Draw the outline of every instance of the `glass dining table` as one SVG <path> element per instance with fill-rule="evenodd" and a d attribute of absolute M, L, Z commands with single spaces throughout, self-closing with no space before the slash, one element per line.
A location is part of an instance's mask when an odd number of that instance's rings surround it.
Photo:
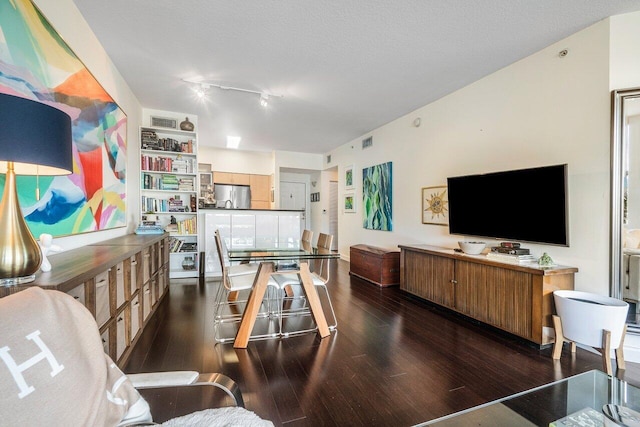
<path fill-rule="evenodd" d="M 250 336 L 255 324 L 258 312 L 268 286 L 270 275 L 280 273 L 295 274 L 299 275 L 303 291 L 307 299 L 311 314 L 317 326 L 317 332 L 321 339 L 330 336 L 330 331 L 321 304 L 319 296 L 313 282 L 308 261 L 320 259 L 336 259 L 340 257 L 339 252 L 327 249 L 304 246 L 298 249 L 293 248 L 260 250 L 261 249 L 233 250 L 228 251 L 228 257 L 231 262 L 260 262 L 260 266 L 256 275 L 255 283 L 248 298 L 234 343 L 234 348 L 247 348 Z"/>
<path fill-rule="evenodd" d="M 306 246 L 300 248 L 272 249 L 254 249 L 232 250 L 228 251 L 228 256 L 230 261 L 247 262 L 276 261 L 305 260 L 318 259 L 333 259 L 340 258 L 340 254 L 336 251 L 323 248 L 319 248 Z"/>

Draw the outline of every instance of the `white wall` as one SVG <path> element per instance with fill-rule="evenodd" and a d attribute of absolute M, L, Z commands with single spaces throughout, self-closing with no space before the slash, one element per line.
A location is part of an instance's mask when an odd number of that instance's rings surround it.
<path fill-rule="evenodd" d="M 75 5 L 72 0 L 33 0 L 37 6 L 77 56 L 127 115 L 127 172 L 127 227 L 54 239 L 54 243 L 67 250 L 126 234 L 133 232 L 137 220 L 139 208 L 139 197 L 137 197 L 139 185 L 138 131 L 141 121 L 141 105 L 109 58 L 101 45 Z"/>
<path fill-rule="evenodd" d="M 610 90 L 631 88 L 640 86 L 640 12 L 626 14 L 615 16 L 610 18 L 611 23 L 610 42 L 610 67 L 611 71 L 610 84 Z"/>
<path fill-rule="evenodd" d="M 282 180 L 280 176 L 281 169 L 289 170 L 296 169 L 302 173 L 302 171 L 317 171 L 323 169 L 322 155 L 306 153 L 300 153 L 284 151 L 276 151 L 274 154 L 273 166 L 274 165 L 274 189 L 275 208 L 279 208 L 279 201 L 280 197 L 279 190 L 279 182 Z"/>
<path fill-rule="evenodd" d="M 182 113 L 170 111 L 153 109 L 147 108 L 142 108 L 141 126 L 152 126 L 151 121 L 151 117 L 158 117 L 165 118 L 174 119 L 178 125 L 177 131 L 179 130 L 179 126 L 181 122 L 188 118 L 190 122 L 194 124 L 194 129 L 197 133 L 198 127 L 198 117 L 196 114 Z"/>
<path fill-rule="evenodd" d="M 316 187 L 311 186 L 310 192 L 320 192 L 320 201 L 318 202 L 311 203 L 311 209 L 310 213 L 311 217 L 311 229 L 314 233 L 314 243 L 317 239 L 319 233 L 329 233 L 330 190 L 329 189 L 330 181 L 338 181 L 337 168 L 329 169 L 330 170 L 319 171 L 311 175 L 311 182 L 316 181 Z"/>
<path fill-rule="evenodd" d="M 274 154 L 271 152 L 264 152 L 237 150 L 199 146 L 199 154 L 198 159 L 199 163 L 207 163 L 212 165 L 212 171 L 240 173 L 264 175 L 270 175 L 274 173 Z"/>
<path fill-rule="evenodd" d="M 340 165 L 340 192 L 344 194 L 343 172 L 346 165 L 355 165 L 358 204 L 362 199 L 361 168 L 389 161 L 393 161 L 393 232 L 366 230 L 362 228 L 362 206 L 357 206 L 358 214 L 341 214 L 339 229 L 340 240 L 339 251 L 347 258 L 350 245 L 362 243 L 394 248 L 399 244 L 422 243 L 453 247 L 462 236 L 449 236 L 447 227 L 421 224 L 421 187 L 446 184 L 446 177 L 460 175 L 564 163 L 569 163 L 570 222 L 570 248 L 527 244 L 537 256 L 546 251 L 559 263 L 578 267 L 581 271 L 576 275 L 577 289 L 608 294 L 609 158 L 610 107 L 609 94 L 609 21 L 605 20 L 549 47 L 342 146 L 332 152 L 332 162 Z M 495 199 L 487 192 L 487 209 L 503 209 L 506 201 Z M 361 150 L 361 139 L 373 135 L 373 147 Z M 531 189 L 524 190 L 544 203 L 544 193 Z M 419 128 L 411 125 L 417 116 L 423 121 Z M 569 49 L 569 54 L 561 59 L 558 54 L 561 49 Z"/>

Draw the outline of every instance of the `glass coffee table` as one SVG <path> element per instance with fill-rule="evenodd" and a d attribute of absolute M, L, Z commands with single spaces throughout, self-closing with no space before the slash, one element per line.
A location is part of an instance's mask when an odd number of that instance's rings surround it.
<path fill-rule="evenodd" d="M 434 425 L 439 427 L 460 426 L 516 426 L 523 427 L 536 426 L 553 427 L 604 426 L 603 406 L 608 404 L 619 405 L 612 408 L 624 410 L 626 415 L 636 415 L 635 411 L 640 412 L 640 389 L 630 385 L 623 381 L 607 375 L 601 371 L 593 370 L 542 386 L 427 422 L 419 425 Z"/>

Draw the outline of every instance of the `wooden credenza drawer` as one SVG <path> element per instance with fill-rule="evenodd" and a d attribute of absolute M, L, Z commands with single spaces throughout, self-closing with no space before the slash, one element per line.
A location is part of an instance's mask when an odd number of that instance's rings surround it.
<path fill-rule="evenodd" d="M 389 250 L 367 245 L 355 245 L 350 247 L 350 274 L 360 277 L 382 287 L 397 285 L 400 283 L 400 252 Z"/>

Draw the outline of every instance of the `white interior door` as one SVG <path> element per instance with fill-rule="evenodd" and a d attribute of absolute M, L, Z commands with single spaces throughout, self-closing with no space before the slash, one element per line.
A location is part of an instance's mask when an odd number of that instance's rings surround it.
<path fill-rule="evenodd" d="M 280 189 L 280 209 L 302 210 L 306 210 L 306 195 L 305 184 L 300 182 L 281 182 Z"/>
<path fill-rule="evenodd" d="M 306 185 L 301 182 L 294 182 L 280 181 L 280 209 L 302 210 L 303 214 L 301 216 L 301 228 L 304 229 L 309 227 L 306 221 L 307 198 L 306 191 Z"/>

